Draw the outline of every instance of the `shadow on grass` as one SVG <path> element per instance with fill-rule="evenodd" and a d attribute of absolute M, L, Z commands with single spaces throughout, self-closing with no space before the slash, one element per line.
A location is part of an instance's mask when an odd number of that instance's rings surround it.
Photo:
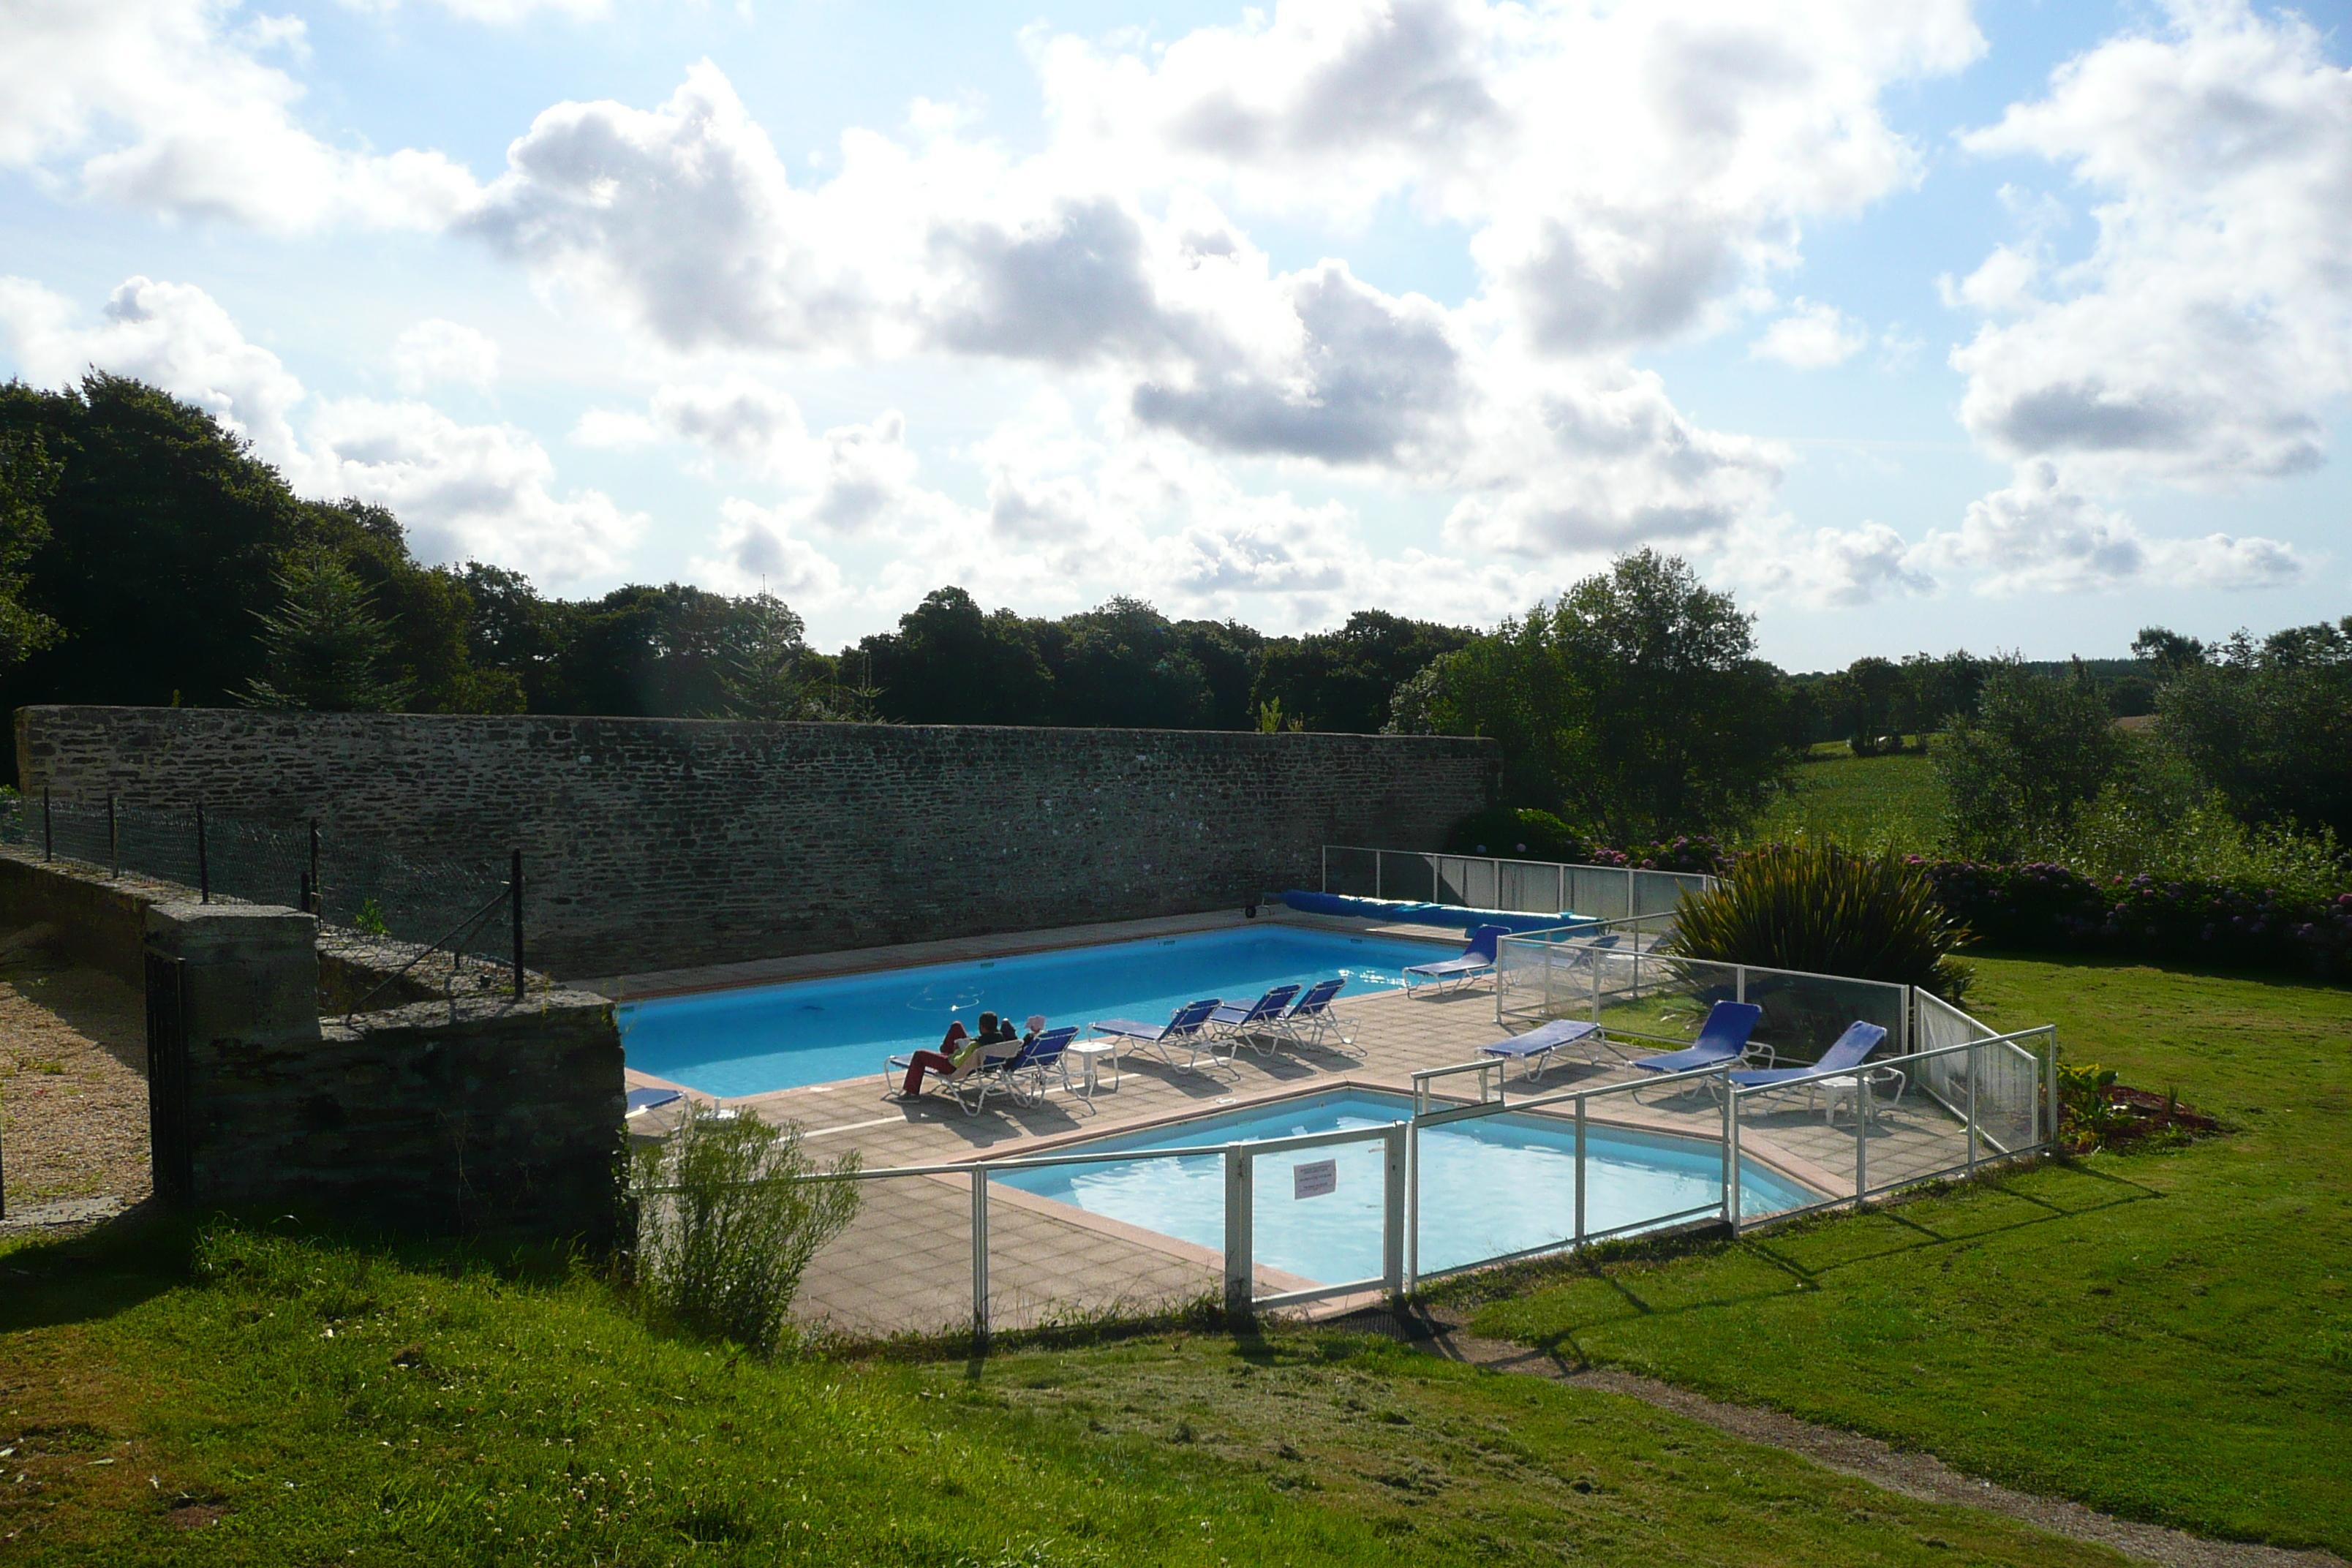
<path fill-rule="evenodd" d="M 134 1307 L 187 1281 L 193 1233 L 187 1225 L 142 1205 L 79 1234 L 53 1240 L 35 1240 L 0 1253 L 0 1332 L 47 1328 L 101 1320 Z"/>

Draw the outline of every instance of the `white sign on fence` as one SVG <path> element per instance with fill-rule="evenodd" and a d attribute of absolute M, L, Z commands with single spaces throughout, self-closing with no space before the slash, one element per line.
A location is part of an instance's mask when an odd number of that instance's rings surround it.
<path fill-rule="evenodd" d="M 1333 1194 L 1336 1190 L 1336 1159 L 1328 1159 L 1319 1162 L 1303 1163 L 1294 1167 L 1294 1199 L 1303 1199 Z"/>

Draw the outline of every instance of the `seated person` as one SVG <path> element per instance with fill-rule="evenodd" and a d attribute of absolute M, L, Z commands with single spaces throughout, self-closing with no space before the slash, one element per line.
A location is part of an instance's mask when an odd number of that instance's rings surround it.
<path fill-rule="evenodd" d="M 951 1022 L 938 1050 L 919 1050 L 913 1054 L 902 1089 L 902 1096 L 911 1098 L 919 1095 L 926 1070 L 951 1075 L 988 1045 L 994 1042 L 994 1015 L 982 1014 L 983 1034 L 979 1037 L 969 1037 L 961 1021 Z"/>

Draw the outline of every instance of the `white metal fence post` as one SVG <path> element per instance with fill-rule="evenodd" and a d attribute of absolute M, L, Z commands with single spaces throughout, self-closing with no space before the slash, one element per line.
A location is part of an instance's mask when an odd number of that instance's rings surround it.
<path fill-rule="evenodd" d="M 1419 1159 L 1420 1107 L 1416 1104 L 1413 1120 L 1408 1123 L 1406 1131 L 1408 1144 L 1407 1163 L 1408 1181 L 1406 1198 L 1403 1290 L 1409 1294 L 1417 1289 L 1419 1274 L 1419 1258 L 1418 1254 L 1420 1184 Z"/>
<path fill-rule="evenodd" d="M 1856 1125 L 1855 1180 L 1854 1207 L 1857 1213 L 1862 1210 L 1867 1185 L 1866 1140 L 1867 1114 L 1862 1097 L 1868 1092 L 1868 1085 L 1863 1070 L 1857 1068 L 1854 1079 L 1854 1099 L 1853 1109 Z"/>
<path fill-rule="evenodd" d="M 1587 1226 L 1586 1181 L 1587 1159 L 1587 1099 L 1580 1094 L 1574 1101 L 1574 1157 L 1575 1161 L 1573 1241 L 1580 1253 L 1583 1247 Z"/>
<path fill-rule="evenodd" d="M 1394 1295 L 1404 1289 L 1404 1246 L 1407 1181 L 1407 1156 L 1404 1127 L 1391 1127 L 1383 1136 L 1385 1161 L 1384 1178 L 1382 1277 L 1384 1288 Z"/>
<path fill-rule="evenodd" d="M 2043 1142 L 2046 1147 L 2056 1148 L 2062 1125 L 2062 1108 L 2057 1068 L 2058 1045 L 2053 1027 L 2045 1036 L 2044 1071 Z"/>
<path fill-rule="evenodd" d="M 1971 1177 L 1978 1163 L 1979 1122 L 1978 1099 L 1981 1064 L 1979 1058 L 1981 1047 L 1972 1043 L 1966 1054 L 1967 1068 L 1967 1168 Z"/>
<path fill-rule="evenodd" d="M 1738 1086 L 1729 1077 L 1729 1069 L 1726 1068 L 1722 1083 L 1721 1192 L 1724 1223 L 1736 1227 L 1736 1110 L 1735 1100 Z"/>
<path fill-rule="evenodd" d="M 1384 866 L 1385 851 L 1375 848 L 1375 899 L 1384 898 Z"/>
<path fill-rule="evenodd" d="M 1735 970 L 1735 1001 L 1745 1005 L 1747 999 L 1747 971 L 1745 965 L 1736 965 Z"/>
<path fill-rule="evenodd" d="M 1252 1315 L 1254 1298 L 1252 1172 L 1250 1152 L 1242 1145 L 1229 1145 L 1224 1152 L 1224 1289 L 1227 1314 L 1232 1320 L 1245 1320 Z"/>
<path fill-rule="evenodd" d="M 972 1331 L 975 1342 L 984 1346 L 990 1335 L 989 1298 L 988 1167 L 977 1166 L 971 1172 L 971 1237 Z"/>
<path fill-rule="evenodd" d="M 1739 1145 L 1738 1100 L 1741 1090 L 1738 1085 L 1729 1079 L 1727 1069 L 1727 1155 L 1726 1163 L 1727 1186 L 1726 1220 L 1735 1239 L 1740 1235 L 1743 1202 L 1741 1158 Z"/>

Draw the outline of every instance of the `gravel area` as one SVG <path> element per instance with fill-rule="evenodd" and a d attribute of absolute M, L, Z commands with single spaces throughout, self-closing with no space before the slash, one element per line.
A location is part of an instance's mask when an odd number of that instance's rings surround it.
<path fill-rule="evenodd" d="M 0 932 L 0 1173 L 4 1173 L 6 1215 L 0 1226 L 83 1222 L 144 1199 L 151 1191 L 142 999 L 135 987 L 62 958 L 48 943 L 49 929 L 36 925 Z"/>
<path fill-rule="evenodd" d="M 1827 1468 L 1916 1500 L 1972 1507 L 2008 1515 L 2063 1537 L 2101 1544 L 2131 1558 L 2172 1568 L 2347 1568 L 2344 1559 L 2324 1550 L 2291 1551 L 2259 1544 L 2212 1540 L 2151 1524 L 2115 1518 L 2068 1500 L 2019 1491 L 1954 1469 L 1932 1455 L 1900 1449 L 1876 1439 L 1811 1423 L 1772 1410 L 1727 1404 L 1653 1379 L 1610 1369 L 1578 1368 L 1546 1352 L 1467 1334 L 1455 1323 L 1432 1313 L 1402 1318 L 1379 1308 L 1339 1320 L 1347 1327 L 1393 1335 L 1446 1359 L 1634 1397 L 1750 1441 L 1794 1452 Z"/>

